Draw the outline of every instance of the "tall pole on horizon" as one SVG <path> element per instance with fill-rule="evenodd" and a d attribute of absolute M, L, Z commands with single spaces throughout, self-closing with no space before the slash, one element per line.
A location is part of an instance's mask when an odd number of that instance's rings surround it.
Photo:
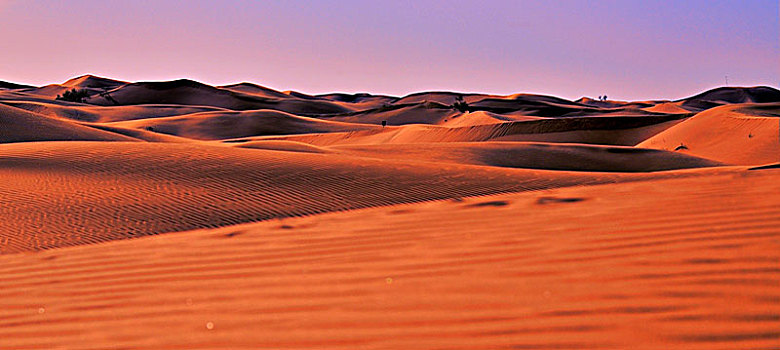
<path fill-rule="evenodd" d="M 728 77 L 729 76 L 725 75 L 725 85 L 728 86 Z"/>

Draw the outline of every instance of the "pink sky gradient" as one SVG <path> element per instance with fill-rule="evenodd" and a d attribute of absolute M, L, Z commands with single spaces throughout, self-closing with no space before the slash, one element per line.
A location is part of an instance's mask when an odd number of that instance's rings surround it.
<path fill-rule="evenodd" d="M 39 85 L 63 82 L 69 78 L 87 73 L 130 81 L 188 78 L 215 85 L 247 81 L 281 90 L 292 89 L 308 93 L 339 92 L 365 92 L 399 95 L 426 90 L 445 90 L 507 94 L 522 92 L 550 94 L 572 99 L 603 94 L 618 99 L 672 99 L 685 97 L 724 84 L 724 76 L 728 74 L 730 86 L 777 85 L 780 80 L 780 35 L 777 0 L 691 1 L 446 1 L 143 1 L 75 0 L 67 1 L 0 0 L 0 80 Z"/>

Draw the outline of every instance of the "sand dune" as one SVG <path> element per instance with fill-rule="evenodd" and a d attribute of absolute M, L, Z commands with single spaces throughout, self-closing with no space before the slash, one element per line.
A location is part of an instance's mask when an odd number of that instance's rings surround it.
<path fill-rule="evenodd" d="M 293 97 L 305 100 L 320 100 L 322 99 L 312 95 L 311 95 L 296 91 L 291 90 L 287 90 L 282 92 L 289 97 Z"/>
<path fill-rule="evenodd" d="M 69 80 L 61 84 L 52 84 L 40 87 L 31 87 L 23 90 L 23 91 L 32 95 L 35 95 L 53 98 L 69 90 L 75 89 L 88 91 L 92 95 L 96 95 L 108 90 L 117 88 L 127 83 L 126 82 L 90 75 L 84 75 Z"/>
<path fill-rule="evenodd" d="M 373 126 L 332 121 L 298 116 L 274 110 L 254 110 L 237 112 L 233 111 L 225 112 L 220 111 L 210 112 L 204 112 L 178 116 L 139 120 L 112 123 L 111 126 L 120 126 L 130 128 L 143 129 L 166 134 L 180 136 L 200 140 L 214 140 L 239 138 L 262 135 L 281 135 L 315 133 L 324 133 L 366 130 L 377 130 L 378 126 Z"/>
<path fill-rule="evenodd" d="M 24 89 L 33 88 L 33 86 L 26 85 L 3 81 L 0 81 L 0 89 Z"/>
<path fill-rule="evenodd" d="M 662 113 L 689 113 L 689 111 L 681 106 L 680 102 L 664 102 L 648 107 L 642 108 L 643 110 L 651 112 Z"/>
<path fill-rule="evenodd" d="M 770 103 L 768 104 L 741 104 L 721 106 L 702 112 L 687 120 L 658 134 L 639 144 L 638 147 L 643 147 L 676 151 L 730 164 L 757 165 L 780 161 L 780 131 L 780 103 Z"/>
<path fill-rule="evenodd" d="M 722 87 L 706 91 L 697 95 L 680 100 L 687 101 L 699 100 L 730 104 L 747 103 L 760 103 L 777 102 L 780 98 L 780 91 L 774 88 L 765 86 L 759 86 L 755 87 Z"/>
<path fill-rule="evenodd" d="M 0 139 L 0 143 L 17 142 L 74 140 L 87 141 L 135 141 L 132 138 L 84 126 L 77 123 L 51 118 L 22 109 L 0 104 Z"/>
<path fill-rule="evenodd" d="M 125 136 L 131 137 L 137 140 L 149 142 L 161 142 L 184 143 L 193 143 L 199 141 L 188 138 L 151 131 L 144 129 L 139 129 L 114 125 L 97 123 L 84 123 L 82 124 L 98 130 L 102 130 Z"/>
<path fill-rule="evenodd" d="M 336 146 L 331 148 L 349 155 L 386 159 L 405 159 L 419 161 L 482 165 L 517 168 L 610 172 L 645 172 L 716 166 L 723 164 L 709 160 L 672 152 L 651 150 L 632 147 L 602 146 L 578 144 L 520 142 L 489 142 L 461 143 L 393 144 L 374 145 Z"/>
<path fill-rule="evenodd" d="M 550 119 L 538 118 L 531 120 L 483 125 L 479 125 L 484 118 L 479 116 L 474 126 L 450 127 L 431 125 L 406 125 L 398 127 L 388 127 L 381 130 L 355 131 L 336 133 L 271 137 L 263 137 L 267 140 L 278 139 L 308 143 L 319 146 L 346 144 L 422 143 L 441 142 L 521 141 L 605 144 L 610 145 L 635 145 L 683 120 L 688 115 L 671 114 L 660 116 L 632 117 L 611 117 L 613 116 Z M 465 119 L 475 112 L 457 117 L 462 118 L 461 125 L 470 125 Z"/>
<path fill-rule="evenodd" d="M 420 93 L 414 93 L 403 97 L 394 102 L 397 104 L 423 103 L 434 102 L 447 105 L 450 105 L 454 103 L 458 97 L 462 97 L 466 102 L 471 103 L 491 95 L 477 94 L 472 94 L 468 93 L 464 94 L 452 92 L 422 92 Z"/>
<path fill-rule="evenodd" d="M 301 142 L 281 140 L 262 140 L 258 141 L 238 142 L 234 146 L 240 148 L 259 149 L 283 151 L 294 152 L 319 153 L 332 153 L 336 152 L 328 148 L 316 146 Z"/>
<path fill-rule="evenodd" d="M 380 95 L 374 95 L 366 93 L 349 94 L 341 93 L 333 93 L 329 94 L 315 95 L 315 97 L 340 103 L 345 103 L 352 109 L 359 111 L 365 111 L 373 109 L 385 108 L 397 101 L 399 98 L 390 96 Z"/>
<path fill-rule="evenodd" d="M 700 111 L 726 104 L 747 103 L 768 103 L 780 101 L 780 91 L 771 87 L 761 86 L 756 87 L 722 87 L 706 91 L 697 95 L 679 100 L 678 101 L 682 107 L 692 111 Z"/>
<path fill-rule="evenodd" d="M 327 120 L 339 121 L 351 123 L 357 123 L 381 125 L 383 120 L 389 125 L 422 124 L 429 124 L 434 125 L 444 123 L 449 119 L 462 114 L 448 105 L 432 102 L 426 103 L 387 105 L 363 111 L 356 112 L 345 115 L 327 116 Z"/>
<path fill-rule="evenodd" d="M 290 96 L 281 92 L 255 84 L 244 82 L 242 83 L 221 86 L 218 88 L 244 93 L 260 96 L 266 98 L 287 98 Z"/>
<path fill-rule="evenodd" d="M 57 101 L 57 103 L 33 101 L 17 101 L 9 100 L 1 103 L 11 106 L 24 109 L 47 116 L 89 122 L 112 122 L 190 114 L 194 113 L 212 111 L 231 111 L 226 109 L 214 107 L 178 105 L 146 105 L 124 106 L 95 106 L 63 102 Z"/>
<path fill-rule="evenodd" d="M 427 91 L 402 97 L 338 93 L 312 95 L 243 83 L 216 87 L 185 79 L 163 82 L 127 82 L 87 75 L 38 88 L 0 81 L 0 349 L 612 349 L 774 349 L 780 340 L 780 247 L 778 243 L 780 172 L 780 91 L 768 87 L 720 88 L 675 101 L 599 101 L 527 94 L 498 95 Z M 73 88 L 86 90 L 91 96 L 81 103 L 55 100 L 56 95 Z M 468 106 L 454 106 L 460 96 Z"/>
<path fill-rule="evenodd" d="M 333 93 L 329 94 L 325 94 L 317 95 L 315 97 L 341 102 L 356 103 L 391 103 L 395 102 L 399 100 L 399 98 L 390 96 L 382 95 L 376 95 L 365 93 L 348 94 L 344 93 Z"/>
<path fill-rule="evenodd" d="M 106 89 L 111 89 L 127 84 L 127 82 L 106 78 L 96 76 L 92 75 L 84 75 L 71 79 L 61 84 L 66 87 L 83 89 L 87 88 Z"/>
<path fill-rule="evenodd" d="M 63 94 L 65 91 L 73 89 L 72 88 L 64 86 L 60 84 L 51 84 L 46 86 L 38 87 L 34 87 L 29 89 L 25 89 L 24 92 L 35 96 L 40 96 L 53 99 L 57 96 Z"/>
<path fill-rule="evenodd" d="M 627 175 L 574 173 L 483 167 L 455 164 L 434 164 L 370 159 L 336 155 L 234 148 L 198 144 L 142 143 L 47 142 L 0 145 L 0 191 L 5 206 L 0 213 L 6 220 L 0 221 L 0 251 L 4 253 L 90 243 L 206 227 L 223 226 L 245 222 L 339 210 L 458 197 L 627 180 L 635 178 Z"/>
<path fill-rule="evenodd" d="M 484 98 L 468 105 L 473 109 L 483 110 L 495 113 L 499 113 L 520 112 L 524 115 L 543 117 L 569 116 L 573 114 L 577 114 L 581 115 L 588 112 L 597 111 L 592 107 L 579 105 L 569 101 L 552 101 L 532 95 L 519 95 L 513 99 L 501 98 Z"/>
<path fill-rule="evenodd" d="M 117 103 L 122 105 L 157 104 L 175 104 L 199 106 L 209 106 L 240 110 L 260 109 L 269 108 L 292 113 L 306 113 L 317 114 L 338 113 L 350 111 L 350 109 L 338 104 L 328 101 L 308 101 L 304 104 L 300 101 L 291 101 L 265 98 L 251 94 L 217 88 L 190 80 L 182 79 L 174 81 L 130 83 L 109 91 L 109 95 L 117 102 L 98 96 L 92 96 L 87 102 L 99 105 L 113 105 Z"/>
<path fill-rule="evenodd" d="M 500 114 L 483 111 L 478 111 L 474 112 L 470 112 L 454 115 L 444 120 L 440 125 L 451 127 L 464 127 L 480 125 L 495 124 L 511 121 L 528 121 L 532 120 L 547 119 L 542 117 L 522 116 L 514 115 Z"/>

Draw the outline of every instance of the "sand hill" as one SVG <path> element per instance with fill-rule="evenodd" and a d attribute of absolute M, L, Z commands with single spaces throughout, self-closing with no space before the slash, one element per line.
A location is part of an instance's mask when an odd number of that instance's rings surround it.
<path fill-rule="evenodd" d="M 767 87 L 724 87 L 674 101 L 601 101 L 526 94 L 500 96 L 476 93 L 424 92 L 399 97 L 358 93 L 311 94 L 276 90 L 247 82 L 216 87 L 186 79 L 164 82 L 128 82 L 87 75 L 40 87 L 0 83 L 0 349 L 589 349 L 773 349 L 778 342 L 780 279 L 780 210 L 780 91 Z M 85 101 L 63 101 L 54 98 L 69 89 L 87 90 Z"/>
<path fill-rule="evenodd" d="M 0 139 L 0 143 L 42 141 L 58 141 L 62 140 L 83 141 L 128 141 L 132 139 L 85 126 L 72 122 L 51 118 L 21 109 L 0 104 Z"/>
<path fill-rule="evenodd" d="M 8 82 L 4 81 L 0 81 L 0 88 L 5 89 L 24 89 L 33 88 L 33 86 L 26 85 Z"/>
<path fill-rule="evenodd" d="M 283 112 L 271 110 L 236 111 L 225 112 L 221 111 L 195 113 L 168 117 L 153 118 L 113 123 L 111 125 L 147 130 L 201 140 L 220 140 L 261 135 L 283 135 L 338 132 L 366 130 L 377 130 L 377 126 L 341 122 L 298 116 Z"/>
<path fill-rule="evenodd" d="M 760 104 L 753 103 L 720 106 L 699 113 L 685 121 L 658 134 L 640 143 L 637 147 L 643 147 L 670 150 L 707 158 L 731 164 L 754 165 L 776 162 L 780 162 L 780 103 L 772 103 Z"/>
<path fill-rule="evenodd" d="M 270 108 L 293 113 L 325 114 L 350 111 L 349 109 L 337 104 L 327 101 L 308 101 L 304 102 L 296 98 L 274 99 L 243 92 L 217 88 L 186 79 L 166 82 L 144 82 L 127 84 L 109 91 L 110 99 L 100 96 L 92 96 L 87 102 L 99 105 L 128 105 L 151 104 L 171 104 L 218 107 L 239 110 Z"/>

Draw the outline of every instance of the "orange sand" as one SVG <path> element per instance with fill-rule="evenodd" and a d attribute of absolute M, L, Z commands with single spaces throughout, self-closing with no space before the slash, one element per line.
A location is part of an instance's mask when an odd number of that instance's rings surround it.
<path fill-rule="evenodd" d="M 247 83 L 214 87 L 187 80 L 131 83 L 91 76 L 38 88 L 0 83 L 0 349 L 590 349 L 772 349 L 780 342 L 780 139 L 780 91 L 767 87 L 715 89 L 680 101 L 601 101 L 522 94 L 506 96 L 463 94 L 471 110 L 462 112 L 450 107 L 459 94 L 433 91 L 403 97 L 282 92 Z M 75 87 L 91 93 L 84 103 L 53 100 L 56 95 Z"/>

